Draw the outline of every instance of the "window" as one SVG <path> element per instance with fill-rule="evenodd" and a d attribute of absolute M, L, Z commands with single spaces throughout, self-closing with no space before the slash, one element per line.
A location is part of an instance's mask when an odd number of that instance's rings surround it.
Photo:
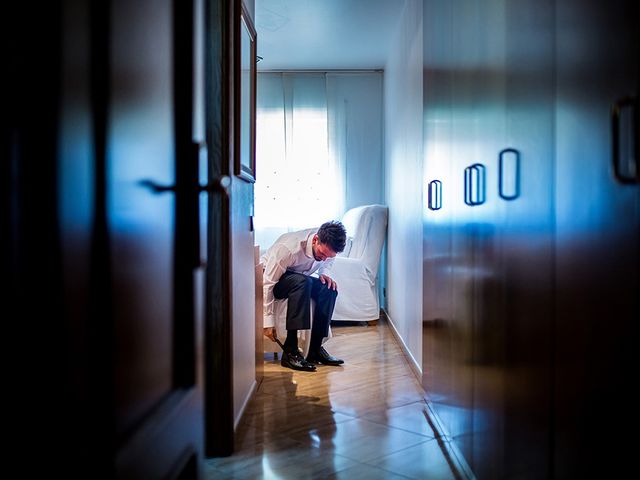
<path fill-rule="evenodd" d="M 328 146 L 327 109 L 325 86 L 325 76 L 321 74 L 270 74 L 259 74 L 257 117 L 257 181 L 255 185 L 255 216 L 256 242 L 262 246 L 271 245 L 278 236 L 285 232 L 315 227 L 336 217 L 338 201 L 334 168 L 331 164 Z"/>

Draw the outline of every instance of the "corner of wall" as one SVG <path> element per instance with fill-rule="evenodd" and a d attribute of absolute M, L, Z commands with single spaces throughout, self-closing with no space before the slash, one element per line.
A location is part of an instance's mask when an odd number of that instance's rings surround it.
<path fill-rule="evenodd" d="M 422 246 L 423 108 L 422 96 L 423 80 L 423 54 L 422 5 L 420 0 L 406 0 L 385 67 L 383 95 L 384 103 L 384 197 L 389 209 L 389 221 L 386 254 L 385 287 L 387 292 L 385 307 L 395 320 L 393 324 L 398 335 L 414 359 L 422 357 L 422 270 L 415 268 L 416 258 L 422 259 Z"/>

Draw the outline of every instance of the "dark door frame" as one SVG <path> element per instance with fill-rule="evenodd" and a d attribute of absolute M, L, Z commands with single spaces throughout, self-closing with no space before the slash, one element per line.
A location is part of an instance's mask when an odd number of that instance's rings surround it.
<path fill-rule="evenodd" d="M 205 393 L 205 453 L 206 457 L 230 455 L 233 451 L 234 439 L 232 341 L 231 261 L 230 196 L 229 186 L 234 148 L 234 44 L 234 20 L 239 1 L 205 0 L 205 123 L 208 152 L 208 180 L 211 187 L 208 202 L 208 242 L 207 249 L 204 357 Z"/>

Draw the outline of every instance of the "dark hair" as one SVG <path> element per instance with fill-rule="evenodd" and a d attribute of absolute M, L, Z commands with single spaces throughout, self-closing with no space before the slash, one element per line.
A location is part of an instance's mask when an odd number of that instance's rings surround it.
<path fill-rule="evenodd" d="M 321 225 L 317 233 L 320 242 L 329 246 L 334 252 L 339 253 L 344 250 L 346 243 L 346 230 L 343 224 L 338 221 L 330 221 Z"/>

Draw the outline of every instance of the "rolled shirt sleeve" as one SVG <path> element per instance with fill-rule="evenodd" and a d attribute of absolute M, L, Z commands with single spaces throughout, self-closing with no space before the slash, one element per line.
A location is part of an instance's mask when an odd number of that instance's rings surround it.
<path fill-rule="evenodd" d="M 280 245 L 268 258 L 264 269 L 263 284 L 264 306 L 264 328 L 275 327 L 274 299 L 273 290 L 275 285 L 293 262 L 294 260 L 292 253 L 287 247 Z"/>

